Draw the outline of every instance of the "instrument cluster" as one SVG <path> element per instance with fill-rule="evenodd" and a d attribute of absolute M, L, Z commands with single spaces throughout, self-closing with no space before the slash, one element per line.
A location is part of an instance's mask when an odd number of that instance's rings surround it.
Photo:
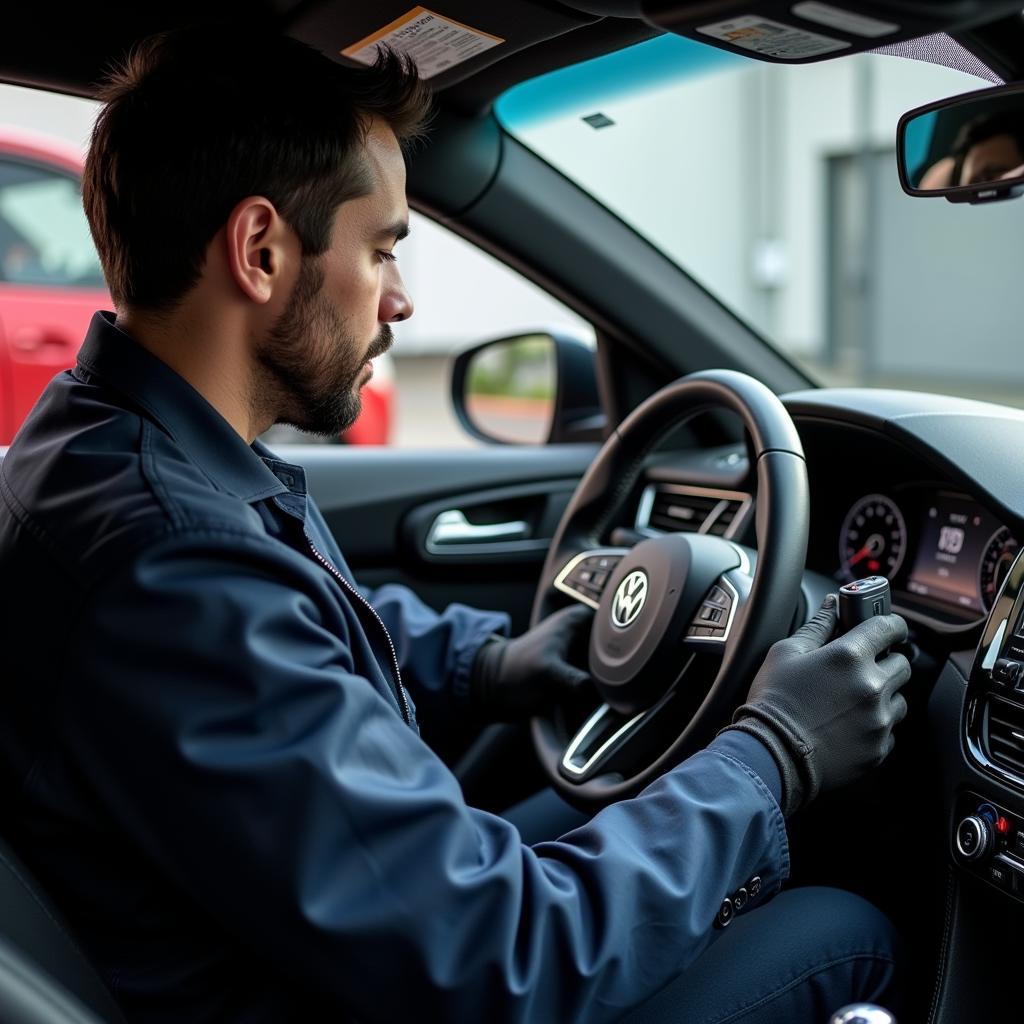
<path fill-rule="evenodd" d="M 890 578 L 896 604 L 953 625 L 977 620 L 988 612 L 1019 549 L 1019 542 L 1010 530 L 969 495 L 957 491 L 920 485 L 896 485 L 884 492 L 863 494 L 851 503 L 841 523 L 838 540 L 836 580 L 842 582 L 878 574 Z"/>

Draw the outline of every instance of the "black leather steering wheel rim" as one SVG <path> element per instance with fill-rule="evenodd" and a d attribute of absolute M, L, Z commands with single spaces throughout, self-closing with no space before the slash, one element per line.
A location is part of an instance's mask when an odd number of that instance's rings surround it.
<path fill-rule="evenodd" d="M 660 774 L 706 744 L 734 711 L 771 644 L 788 634 L 796 611 L 806 556 L 809 519 L 809 498 L 806 465 L 799 436 L 787 411 L 774 392 L 750 376 L 731 370 L 706 370 L 686 376 L 658 391 L 633 411 L 610 436 L 582 478 L 559 523 L 548 552 L 533 609 L 532 623 L 538 622 L 556 609 L 553 581 L 572 556 L 597 547 L 639 479 L 646 457 L 670 431 L 696 416 L 718 408 L 738 414 L 749 437 L 757 477 L 756 534 L 758 552 L 748 599 L 742 607 L 713 685 L 686 727 L 669 748 L 654 755 L 649 767 L 628 778 L 601 776 L 581 782 L 568 781 L 558 767 L 566 746 L 554 715 L 539 715 L 531 721 L 534 748 L 550 783 L 571 803 L 592 809 L 634 794 Z"/>

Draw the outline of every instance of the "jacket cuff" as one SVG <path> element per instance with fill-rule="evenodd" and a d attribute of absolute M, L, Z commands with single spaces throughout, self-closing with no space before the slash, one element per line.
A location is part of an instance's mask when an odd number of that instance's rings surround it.
<path fill-rule="evenodd" d="M 492 628 L 495 624 L 493 619 L 474 635 L 461 648 L 455 658 L 455 667 L 451 683 L 452 693 L 457 700 L 469 703 L 471 696 L 473 669 L 478 654 L 483 646 L 493 641 L 504 641 L 507 637 L 499 633 L 494 632 Z"/>
<path fill-rule="evenodd" d="M 723 753 L 742 763 L 754 772 L 765 784 L 777 803 L 781 805 L 783 792 L 781 773 L 775 759 L 764 744 L 753 735 L 736 729 L 729 729 L 720 733 L 710 745 L 708 749 Z"/>

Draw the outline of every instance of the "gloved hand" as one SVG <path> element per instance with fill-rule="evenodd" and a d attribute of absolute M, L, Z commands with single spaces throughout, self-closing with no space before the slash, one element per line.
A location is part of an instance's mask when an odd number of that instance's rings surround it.
<path fill-rule="evenodd" d="M 767 746 L 779 766 L 783 784 L 782 810 L 786 817 L 820 793 L 851 782 L 886 758 L 894 745 L 892 729 L 907 714 L 905 698 L 897 692 L 910 678 L 910 664 L 902 654 L 880 655 L 907 638 L 907 625 L 899 615 L 875 616 L 829 643 L 837 622 L 836 598 L 830 594 L 814 617 L 791 636 L 773 645 L 751 686 L 746 703 L 736 711 L 730 727 L 753 734 Z"/>
<path fill-rule="evenodd" d="M 472 704 L 491 718 L 508 720 L 526 716 L 574 691 L 590 678 L 587 672 L 572 665 L 567 659 L 570 650 L 587 636 L 593 612 L 583 605 L 575 605 L 556 612 L 516 639 L 492 637 L 482 645 L 475 658 L 470 678 L 469 693 Z"/>

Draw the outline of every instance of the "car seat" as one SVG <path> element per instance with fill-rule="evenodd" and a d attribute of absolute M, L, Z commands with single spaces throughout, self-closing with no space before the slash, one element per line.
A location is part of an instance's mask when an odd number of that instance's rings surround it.
<path fill-rule="evenodd" d="M 96 971 L 78 945 L 43 889 L 4 841 L 0 839 L 0 1020 L 5 1024 L 125 1024 L 124 1017 Z"/>

